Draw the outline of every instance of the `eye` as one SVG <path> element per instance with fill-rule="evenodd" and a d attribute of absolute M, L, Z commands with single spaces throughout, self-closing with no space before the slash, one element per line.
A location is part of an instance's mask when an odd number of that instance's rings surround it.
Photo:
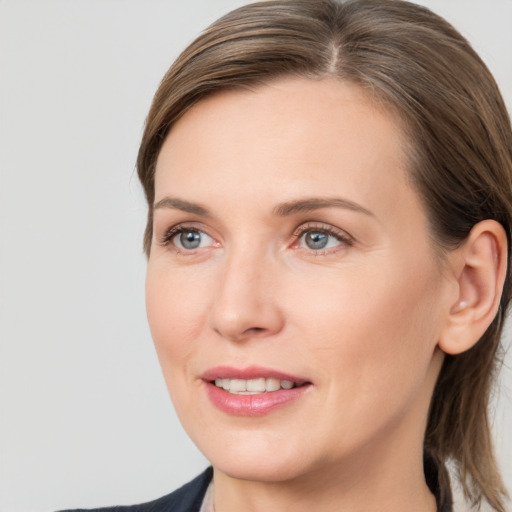
<path fill-rule="evenodd" d="M 188 226 L 181 224 L 172 227 L 162 234 L 161 237 L 157 238 L 157 243 L 162 246 L 172 248 L 178 253 L 192 253 L 197 250 L 208 247 L 217 247 L 219 244 L 210 236 L 203 231 L 194 226 Z"/>
<path fill-rule="evenodd" d="M 339 241 L 332 236 L 326 233 L 321 232 L 317 231 L 310 231 L 302 235 L 301 239 L 302 243 L 310 249 L 315 250 L 323 249 L 335 246 Z"/>
<path fill-rule="evenodd" d="M 187 228 L 181 228 L 180 231 L 174 233 L 170 239 L 173 244 L 180 249 L 189 250 L 193 250 L 211 245 L 213 240 L 210 236 L 199 230 Z"/>
<path fill-rule="evenodd" d="M 297 237 L 296 248 L 305 249 L 317 253 L 322 254 L 331 250 L 335 251 L 339 248 L 350 246 L 353 244 L 353 240 L 345 233 L 332 227 L 324 226 L 321 227 L 308 225 L 306 226 L 302 226 L 295 235 Z"/>

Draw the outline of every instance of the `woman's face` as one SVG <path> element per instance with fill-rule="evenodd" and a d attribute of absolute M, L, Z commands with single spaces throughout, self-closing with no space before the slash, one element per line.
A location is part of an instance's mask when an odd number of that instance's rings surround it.
<path fill-rule="evenodd" d="M 408 180 L 400 126 L 390 114 L 376 107 L 358 87 L 333 80 L 282 79 L 254 90 L 219 93 L 196 104 L 172 129 L 161 150 L 156 167 L 154 233 L 147 274 L 147 307 L 150 326 L 167 385 L 179 416 L 189 435 L 218 471 L 244 479 L 282 481 L 333 468 L 352 467 L 348 462 L 383 459 L 421 452 L 428 403 L 443 358 L 436 347 L 453 293 L 453 282 L 441 268 L 428 231 L 427 218 Z"/>

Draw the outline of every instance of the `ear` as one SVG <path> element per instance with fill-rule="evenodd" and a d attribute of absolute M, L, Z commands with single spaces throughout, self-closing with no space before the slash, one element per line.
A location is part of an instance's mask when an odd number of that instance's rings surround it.
<path fill-rule="evenodd" d="M 454 251 L 455 270 L 458 289 L 458 297 L 451 303 L 446 322 L 438 342 L 439 348 L 446 353 L 454 355 L 464 352 L 474 346 L 485 332 L 497 314 L 507 270 L 507 239 L 506 234 L 501 224 L 493 220 L 485 220 L 474 226 L 463 246 Z"/>

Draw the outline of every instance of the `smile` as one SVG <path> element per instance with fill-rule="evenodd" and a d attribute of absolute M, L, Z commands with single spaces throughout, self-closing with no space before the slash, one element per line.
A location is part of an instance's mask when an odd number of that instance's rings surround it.
<path fill-rule="evenodd" d="M 267 368 L 255 367 L 240 369 L 229 367 L 215 367 L 204 373 L 201 377 L 205 385 L 206 394 L 211 403 L 219 410 L 229 415 L 250 417 L 266 415 L 277 409 L 301 400 L 313 387 L 311 382 L 303 378 L 287 374 Z"/>
<path fill-rule="evenodd" d="M 290 380 L 281 380 L 274 378 L 237 379 L 217 378 L 214 382 L 216 386 L 232 394 L 245 395 L 253 395 L 277 391 L 281 389 L 288 390 L 297 387 L 297 383 Z"/>

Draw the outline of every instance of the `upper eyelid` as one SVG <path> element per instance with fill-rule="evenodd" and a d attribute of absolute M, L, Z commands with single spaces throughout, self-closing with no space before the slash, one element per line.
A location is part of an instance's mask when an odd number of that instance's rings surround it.
<path fill-rule="evenodd" d="M 168 227 L 166 227 L 161 231 L 164 236 L 170 233 L 175 233 L 181 231 L 187 230 L 194 231 L 198 231 L 203 233 L 213 238 L 211 231 L 204 223 L 196 221 L 186 221 L 184 222 L 179 222 Z M 157 232 L 157 230 L 154 231 Z"/>
<path fill-rule="evenodd" d="M 180 222 L 169 227 L 167 227 L 160 231 L 155 229 L 154 230 L 156 242 L 160 245 L 166 245 L 170 243 L 173 237 L 180 233 L 180 232 L 188 230 L 193 231 L 198 231 L 203 233 L 213 239 L 214 237 L 201 227 L 199 227 L 193 223 L 184 222 Z"/>
<path fill-rule="evenodd" d="M 316 230 L 325 232 L 341 238 L 347 238 L 353 240 L 355 239 L 350 233 L 345 230 L 324 222 L 310 221 L 311 222 L 304 223 L 298 226 L 294 231 L 294 236 L 298 236 L 303 234 L 304 232 Z"/>

